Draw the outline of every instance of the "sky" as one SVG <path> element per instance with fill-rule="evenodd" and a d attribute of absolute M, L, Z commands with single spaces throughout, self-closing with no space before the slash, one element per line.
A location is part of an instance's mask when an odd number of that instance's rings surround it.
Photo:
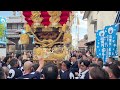
<path fill-rule="evenodd" d="M 83 14 L 79 13 L 79 17 L 80 21 L 79 19 L 80 23 L 79 28 L 78 30 L 76 29 L 75 25 L 76 27 L 76 22 L 72 27 L 72 32 L 73 44 L 72 42 L 73 46 L 76 46 L 78 38 L 77 40 L 77 37 L 78 31 L 79 29 L 79 39 L 79 40 L 83 39 L 85 34 L 87 34 L 87 22 L 83 20 L 82 21 Z M 11 11 L 0 11 L 0 16 L 2 17 L 6 17 L 13 16 L 13 12 Z M 16 13 L 16 15 L 19 15 L 19 13 Z M 80 11 L 79 10 L 79 12 L 80 12 Z"/>
<path fill-rule="evenodd" d="M 79 40 L 83 39 L 85 34 L 87 34 L 87 21 L 82 20 L 83 14 L 80 13 L 80 10 L 79 12 L 79 17 L 78 15 L 80 23 L 80 24 L 78 29 L 76 27 L 77 23 L 75 18 L 74 21 L 75 19 L 75 23 L 73 24 L 71 29 L 72 33 L 71 32 L 72 36 L 72 45 L 75 47 L 77 47 L 78 43 L 77 44 L 78 40 L 78 31 L 79 29 Z"/>
<path fill-rule="evenodd" d="M 11 11 L 0 11 L 0 16 L 2 17 L 6 17 L 13 16 L 13 12 Z M 18 13 L 17 14 L 18 16 Z"/>

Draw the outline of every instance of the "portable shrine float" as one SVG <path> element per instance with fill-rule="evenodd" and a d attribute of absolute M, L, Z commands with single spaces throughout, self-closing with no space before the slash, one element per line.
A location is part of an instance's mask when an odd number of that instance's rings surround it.
<path fill-rule="evenodd" d="M 25 19 L 27 22 L 24 27 L 25 27 L 26 32 L 25 34 L 21 34 L 21 38 L 20 36 L 21 42 L 23 44 L 29 44 L 29 36 L 30 34 L 34 36 L 34 44 L 37 45 L 38 45 L 38 47 L 34 47 L 33 52 L 33 60 L 38 60 L 37 55 L 41 56 L 47 61 L 59 61 L 64 60 L 69 58 L 69 47 L 71 43 L 72 39 L 70 32 L 69 24 L 66 24 L 70 22 L 70 17 L 71 11 L 23 11 L 23 15 L 25 18 Z"/>

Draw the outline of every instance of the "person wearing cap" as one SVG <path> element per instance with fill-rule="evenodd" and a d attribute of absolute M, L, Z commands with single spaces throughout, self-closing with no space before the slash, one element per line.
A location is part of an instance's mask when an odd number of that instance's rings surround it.
<path fill-rule="evenodd" d="M 79 79 L 89 79 L 89 69 L 90 61 L 86 60 L 82 60 L 78 63 L 80 64 L 79 67 L 81 71 L 80 71 L 79 75 Z"/>
<path fill-rule="evenodd" d="M 68 61 L 63 61 L 61 67 L 61 69 L 59 73 L 60 77 L 60 79 L 74 79 L 74 75 L 70 70 L 71 63 Z"/>

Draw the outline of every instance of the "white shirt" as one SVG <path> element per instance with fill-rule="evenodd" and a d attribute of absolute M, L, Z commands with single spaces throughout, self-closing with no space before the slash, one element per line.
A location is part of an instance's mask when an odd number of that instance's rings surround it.
<path fill-rule="evenodd" d="M 85 70 L 84 72 L 81 72 L 79 77 L 80 79 L 84 79 L 85 75 L 89 70 Z"/>
<path fill-rule="evenodd" d="M 80 68 L 79 71 L 78 77 L 79 75 L 80 77 L 81 72 L 82 72 Z"/>

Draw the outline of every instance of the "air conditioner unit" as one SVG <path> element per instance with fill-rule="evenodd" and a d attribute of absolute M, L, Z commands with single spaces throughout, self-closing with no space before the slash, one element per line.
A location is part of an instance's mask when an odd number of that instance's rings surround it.
<path fill-rule="evenodd" d="M 93 15 L 92 17 L 91 15 L 90 24 L 94 24 L 97 20 L 97 15 Z"/>

